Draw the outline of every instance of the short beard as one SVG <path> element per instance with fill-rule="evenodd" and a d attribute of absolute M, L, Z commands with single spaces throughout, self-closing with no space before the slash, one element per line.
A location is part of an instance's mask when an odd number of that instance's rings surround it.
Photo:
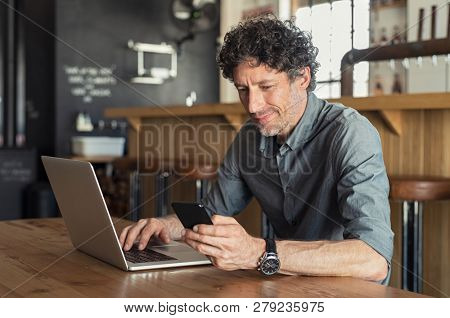
<path fill-rule="evenodd" d="M 289 107 L 286 111 L 285 116 L 280 115 L 280 122 L 273 127 L 264 128 L 263 126 L 257 125 L 260 132 L 263 136 L 267 137 L 276 136 L 280 134 L 288 128 L 292 123 L 302 99 L 294 88 L 292 91 L 292 101 Z"/>
<path fill-rule="evenodd" d="M 288 120 L 284 119 L 274 127 L 268 127 L 266 128 L 258 125 L 258 128 L 261 134 L 266 137 L 269 137 L 278 135 L 289 126 L 289 124 Z"/>

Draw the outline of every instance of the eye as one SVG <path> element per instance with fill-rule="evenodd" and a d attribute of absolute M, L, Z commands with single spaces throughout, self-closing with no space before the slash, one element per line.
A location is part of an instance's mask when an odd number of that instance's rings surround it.
<path fill-rule="evenodd" d="M 245 93 L 249 90 L 245 87 L 238 87 L 237 89 L 240 94 L 243 93 Z"/>
<path fill-rule="evenodd" d="M 274 86 L 272 85 L 264 85 L 260 87 L 262 90 L 268 90 Z"/>

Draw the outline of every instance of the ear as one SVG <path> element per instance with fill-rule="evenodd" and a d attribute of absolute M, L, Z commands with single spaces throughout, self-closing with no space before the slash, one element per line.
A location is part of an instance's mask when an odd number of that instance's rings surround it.
<path fill-rule="evenodd" d="M 311 79 L 311 71 L 309 66 L 306 66 L 300 70 L 300 75 L 295 79 L 295 83 L 298 89 L 302 90 L 306 90 L 309 86 Z"/>

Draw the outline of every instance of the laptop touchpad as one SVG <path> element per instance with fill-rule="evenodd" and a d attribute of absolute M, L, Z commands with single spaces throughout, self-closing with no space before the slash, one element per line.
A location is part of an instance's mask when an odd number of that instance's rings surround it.
<path fill-rule="evenodd" d="M 173 253 L 186 252 L 193 251 L 192 249 L 187 246 L 181 245 L 181 244 L 179 245 L 175 245 L 157 246 L 152 246 L 151 249 L 153 249 L 157 251 L 160 251 L 168 253 Z"/>

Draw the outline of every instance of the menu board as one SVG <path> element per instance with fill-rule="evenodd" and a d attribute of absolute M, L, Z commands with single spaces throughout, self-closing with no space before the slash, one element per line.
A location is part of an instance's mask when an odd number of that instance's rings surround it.
<path fill-rule="evenodd" d="M 113 73 L 115 66 L 107 67 L 96 67 L 94 66 L 84 67 L 65 65 L 63 68 L 66 75 L 67 85 L 70 85 L 70 94 L 81 99 L 83 103 L 91 103 L 95 97 L 95 99 L 107 98 L 112 96 L 112 92 L 111 87 L 117 85 L 117 80 Z"/>
<path fill-rule="evenodd" d="M 0 220 L 21 218 L 23 216 L 24 206 L 24 199 L 25 191 L 36 179 L 36 152 L 32 149 L 0 149 Z"/>

